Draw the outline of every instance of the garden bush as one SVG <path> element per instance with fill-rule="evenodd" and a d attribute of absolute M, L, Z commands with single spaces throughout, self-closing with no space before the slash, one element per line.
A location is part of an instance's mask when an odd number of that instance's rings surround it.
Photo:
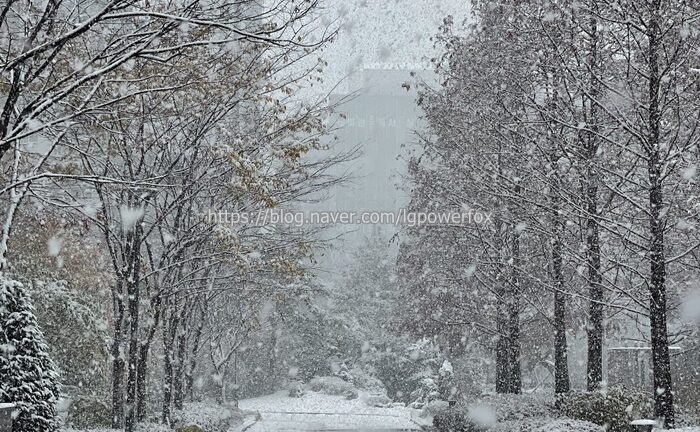
<path fill-rule="evenodd" d="M 448 410 L 449 408 L 449 402 L 441 400 L 436 400 L 425 404 L 421 412 L 421 417 L 434 417 L 438 414 Z"/>
<path fill-rule="evenodd" d="M 338 377 L 332 376 L 325 376 L 321 377 L 314 377 L 309 383 L 311 390 L 321 393 L 329 395 L 343 396 L 347 399 L 356 399 L 358 396 L 358 392 L 352 384 Z"/>
<path fill-rule="evenodd" d="M 298 381 L 292 381 L 288 386 L 288 395 L 289 397 L 298 398 L 302 397 L 304 394 L 304 386 L 302 382 Z"/>
<path fill-rule="evenodd" d="M 578 420 L 566 419 L 530 418 L 525 420 L 513 420 L 500 423 L 489 429 L 489 432 L 605 432 L 605 429 L 601 426 L 590 422 Z"/>
<path fill-rule="evenodd" d="M 496 417 L 499 422 L 515 421 L 533 418 L 546 418 L 557 417 L 557 413 L 554 407 L 554 399 L 548 395 L 539 395 L 525 394 L 521 395 L 509 394 L 489 394 L 478 398 L 477 404 L 491 407 L 495 413 Z"/>
<path fill-rule="evenodd" d="M 391 405 L 392 401 L 388 396 L 384 395 L 376 395 L 368 394 L 363 399 L 366 405 L 374 407 L 388 407 Z"/>
<path fill-rule="evenodd" d="M 588 421 L 606 427 L 607 432 L 628 432 L 630 428 L 629 424 L 632 419 L 647 418 L 653 417 L 653 401 L 646 394 L 618 387 L 592 392 L 575 392 L 562 396 L 560 409 L 563 414 L 573 419 Z"/>
<path fill-rule="evenodd" d="M 243 417 L 239 409 L 230 405 L 219 405 L 203 403 L 187 403 L 182 410 L 176 410 L 173 415 L 173 424 L 176 430 L 181 430 L 188 431 L 187 428 L 198 427 L 205 432 L 228 432 L 232 426 L 243 421 Z M 190 429 L 193 431 L 199 430 L 197 429 Z"/>
<path fill-rule="evenodd" d="M 452 407 L 445 410 L 437 412 L 433 417 L 433 426 L 436 432 L 484 432 L 490 429 L 486 426 L 480 425 L 475 422 L 468 416 L 464 414 L 463 410 Z"/>

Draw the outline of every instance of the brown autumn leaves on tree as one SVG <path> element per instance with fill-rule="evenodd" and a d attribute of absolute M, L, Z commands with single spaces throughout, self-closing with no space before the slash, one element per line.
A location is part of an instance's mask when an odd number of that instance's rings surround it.
<path fill-rule="evenodd" d="M 0 62 L 2 98 L 0 121 L 0 155 L 2 159 L 3 227 L 0 270 L 11 275 L 39 263 L 63 259 L 54 274 L 64 274 L 88 256 L 78 252 L 76 260 L 63 258 L 82 244 L 99 250 L 111 269 L 95 268 L 105 279 L 94 283 L 95 290 L 108 288 L 112 306 L 106 312 L 110 331 L 112 425 L 132 430 L 144 416 L 148 368 L 163 367 L 167 376 L 166 395 L 162 408 L 162 420 L 169 424 L 171 407 L 181 408 L 188 378 L 206 353 L 197 340 L 207 329 L 202 312 L 228 304 L 224 299 L 245 284 L 270 286 L 264 295 L 277 297 L 287 284 L 306 277 L 303 261 L 312 257 L 313 232 L 301 229 L 285 234 L 259 231 L 259 227 L 229 225 L 205 220 L 206 211 L 250 211 L 287 206 L 336 182 L 326 171 L 346 156 L 304 159 L 309 152 L 323 149 L 320 139 L 327 131 L 322 121 L 330 108 L 323 103 L 301 102 L 294 93 L 315 79 L 324 66 L 318 52 L 334 33 L 312 28 L 317 1 L 284 0 L 265 6 L 251 0 L 215 1 L 205 7 L 198 2 L 150 2 L 111 0 L 96 3 L 49 1 L 41 7 L 33 1 L 12 0 L 0 6 Z M 18 219 L 24 222 L 34 217 L 28 209 L 26 219 L 18 209 L 32 202 L 60 207 L 63 211 L 45 215 L 52 227 L 60 217 L 77 218 L 88 241 L 79 240 L 54 254 L 49 242 L 75 240 L 71 234 L 57 240 L 18 230 L 18 241 L 8 243 Z M 49 247 L 49 258 L 39 250 L 17 254 L 20 264 L 12 267 L 12 246 L 22 247 L 21 240 L 33 240 L 33 248 Z M 162 365 L 148 354 L 156 342 L 163 342 L 165 354 Z M 88 290 L 78 271 L 68 277 L 71 290 Z M 50 278 L 52 272 L 48 270 L 25 278 Z"/>

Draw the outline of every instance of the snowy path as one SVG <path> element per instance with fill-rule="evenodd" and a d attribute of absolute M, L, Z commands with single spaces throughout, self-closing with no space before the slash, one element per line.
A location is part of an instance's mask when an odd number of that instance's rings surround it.
<path fill-rule="evenodd" d="M 286 392 L 279 392 L 271 395 L 239 401 L 239 407 L 244 410 L 260 412 L 260 419 L 256 422 L 246 422 L 240 430 L 244 429 L 248 432 L 277 431 L 320 431 L 347 430 L 398 431 L 419 430 L 424 420 L 418 416 L 419 411 L 403 407 L 380 408 L 367 406 L 362 395 L 358 399 L 348 400 L 340 396 L 331 396 L 310 392 L 299 398 L 288 397 Z"/>

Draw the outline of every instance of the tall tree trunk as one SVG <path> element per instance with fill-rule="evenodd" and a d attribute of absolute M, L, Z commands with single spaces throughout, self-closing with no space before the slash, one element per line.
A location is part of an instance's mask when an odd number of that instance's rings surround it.
<path fill-rule="evenodd" d="M 555 394 L 561 394 L 569 392 L 571 388 L 570 383 L 568 367 L 568 349 L 566 333 L 566 295 L 558 290 L 555 294 L 554 304 L 555 348 Z"/>
<path fill-rule="evenodd" d="M 219 386 L 219 390 L 217 393 L 217 403 L 220 405 L 224 405 L 227 401 L 227 396 L 226 381 L 224 376 L 224 372 L 226 368 L 224 364 L 221 367 L 216 369 L 217 377 L 217 385 Z"/>
<path fill-rule="evenodd" d="M 496 328 L 497 336 L 495 347 L 495 359 L 496 363 L 495 380 L 496 393 L 508 393 L 510 388 L 509 383 L 510 366 L 509 347 L 508 326 L 507 317 L 506 286 L 507 282 L 503 276 L 503 270 L 500 264 L 495 279 L 497 299 L 496 300 Z M 499 260 L 505 261 L 506 255 L 503 239 L 503 224 L 497 215 L 494 219 L 496 234 L 496 241 L 498 242 L 501 253 Z"/>
<path fill-rule="evenodd" d="M 129 233 L 128 237 L 130 248 L 126 251 L 130 261 L 130 269 L 126 283 L 128 296 L 129 328 L 129 352 L 127 376 L 127 393 L 125 415 L 125 430 L 128 432 L 133 432 L 136 424 L 137 375 L 138 371 L 140 348 L 139 347 L 139 320 L 140 298 L 140 247 L 141 225 L 136 223 L 136 227 Z"/>
<path fill-rule="evenodd" d="M 521 288 L 520 283 L 521 256 L 520 249 L 520 235 L 517 225 L 513 232 L 512 259 L 513 258 L 511 287 L 509 291 L 508 302 L 508 351 L 509 377 L 508 381 L 509 387 L 509 393 L 520 394 L 522 387 L 520 356 L 521 358 L 520 333 L 520 292 Z M 517 197 L 521 192 L 521 186 L 517 184 L 514 192 Z"/>
<path fill-rule="evenodd" d="M 162 409 L 162 415 L 161 419 L 163 424 L 170 425 L 171 421 L 171 413 L 173 390 L 174 359 L 176 332 L 178 326 L 177 317 L 177 312 L 173 310 L 167 326 L 163 325 L 163 337 L 164 351 L 163 355 L 164 367 L 163 398 Z"/>
<path fill-rule="evenodd" d="M 510 389 L 509 382 L 510 362 L 507 332 L 506 311 L 505 303 L 500 300 L 497 301 L 503 304 L 498 306 L 497 327 L 498 334 L 497 338 L 495 355 L 496 359 L 496 393 L 509 393 Z"/>
<path fill-rule="evenodd" d="M 173 380 L 173 393 L 174 407 L 177 409 L 182 409 L 184 401 L 184 387 L 183 382 L 186 363 L 186 350 L 187 346 L 186 341 L 186 319 L 181 319 L 182 326 L 180 327 L 178 335 L 177 352 L 177 360 Z"/>
<path fill-rule="evenodd" d="M 651 14 L 648 31 L 649 95 L 649 109 L 647 147 L 649 188 L 650 240 L 650 281 L 649 285 L 650 297 L 650 315 L 655 411 L 655 416 L 664 420 L 666 427 L 673 428 L 675 421 L 673 399 L 671 367 L 668 343 L 666 293 L 665 278 L 666 272 L 664 234 L 665 228 L 665 218 L 662 214 L 664 203 L 660 154 L 660 140 L 661 118 L 659 94 L 661 80 L 659 62 L 661 43 L 661 19 L 660 14 L 661 0 L 654 0 L 651 4 Z"/>
<path fill-rule="evenodd" d="M 604 299 L 604 293 L 602 285 L 599 230 L 597 219 L 597 186 L 593 177 L 595 170 L 589 167 L 589 178 L 587 188 L 587 232 L 586 236 L 587 248 L 587 258 L 589 293 L 589 325 L 587 329 L 587 346 L 588 350 L 587 371 L 587 390 L 592 391 L 600 389 L 603 377 Z"/>
<path fill-rule="evenodd" d="M 276 384 L 277 360 L 277 335 L 276 324 L 274 321 L 271 325 L 271 330 L 270 349 L 268 357 L 268 381 L 267 385 L 268 391 L 273 392 L 275 389 Z"/>
<path fill-rule="evenodd" d="M 123 384 L 125 364 L 124 353 L 123 348 L 124 344 L 123 337 L 123 325 L 125 309 L 123 300 L 122 283 L 118 282 L 112 293 L 113 297 L 114 325 L 114 336 L 111 347 L 112 367 L 112 429 L 121 429 L 124 425 L 124 395 Z"/>
<path fill-rule="evenodd" d="M 145 340 L 141 344 L 138 362 L 137 381 L 137 401 L 136 405 L 138 422 L 141 422 L 145 420 L 146 413 L 147 385 L 148 361 L 150 349 L 160 321 L 161 304 L 160 295 L 152 302 L 153 316 L 153 321 L 149 326 Z"/>
<path fill-rule="evenodd" d="M 190 401 L 194 401 L 194 374 L 196 369 L 198 352 L 205 321 L 205 309 L 202 305 L 202 311 L 194 336 L 191 350 L 189 354 L 189 363 L 185 380 L 185 394 Z"/>
<path fill-rule="evenodd" d="M 555 395 L 570 392 L 570 384 L 568 368 L 568 347 L 566 333 L 566 296 L 564 292 L 564 279 L 562 261 L 562 249 L 564 229 L 562 218 L 560 212 L 560 194 L 561 190 L 560 179 L 555 171 L 553 178 L 552 207 L 553 235 L 552 254 L 552 268 L 555 286 L 554 297 L 554 316 L 555 380 Z"/>
<path fill-rule="evenodd" d="M 137 412 L 136 417 L 138 422 L 144 421 L 146 416 L 146 401 L 147 397 L 146 393 L 148 366 L 148 359 L 150 347 L 150 343 L 144 342 L 140 345 L 137 373 L 137 392 L 136 410 Z"/>
<path fill-rule="evenodd" d="M 518 297 L 513 297 L 509 306 L 509 321 L 508 319 L 509 342 L 508 351 L 509 377 L 508 381 L 509 387 L 508 393 L 520 394 L 522 390 L 521 367 L 520 358 L 521 354 L 520 339 L 520 322 L 519 318 L 520 310 L 520 303 Z"/>
<path fill-rule="evenodd" d="M 600 389 L 603 379 L 604 299 L 604 293 L 602 285 L 600 243 L 598 219 L 598 173 L 596 169 L 596 159 L 599 145 L 598 130 L 598 115 L 599 79 L 598 75 L 600 58 L 599 53 L 599 37 L 597 19 L 593 16 L 590 20 L 589 63 L 590 72 L 588 110 L 586 122 L 590 130 L 583 139 L 584 143 L 585 185 L 586 229 L 586 249 L 587 271 L 589 294 L 589 324 L 587 330 L 587 390 L 592 391 Z"/>
<path fill-rule="evenodd" d="M 649 160 L 650 187 L 650 223 L 651 245 L 650 255 L 651 275 L 649 287 L 650 293 L 650 304 L 651 346 L 652 350 L 655 414 L 656 418 L 663 418 L 667 427 L 672 428 L 675 422 L 673 402 L 672 379 L 667 326 L 666 290 L 665 283 L 664 222 L 660 214 L 663 201 L 660 178 L 661 174 L 657 156 Z"/>

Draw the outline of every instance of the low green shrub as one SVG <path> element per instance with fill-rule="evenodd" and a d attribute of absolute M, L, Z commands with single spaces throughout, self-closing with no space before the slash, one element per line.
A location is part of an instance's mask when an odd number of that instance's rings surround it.
<path fill-rule="evenodd" d="M 653 417 L 653 401 L 645 394 L 639 392 L 618 387 L 592 392 L 573 392 L 562 396 L 560 402 L 560 411 L 569 418 L 591 422 L 605 427 L 608 432 L 628 432 L 630 429 L 629 422 L 634 419 Z"/>

